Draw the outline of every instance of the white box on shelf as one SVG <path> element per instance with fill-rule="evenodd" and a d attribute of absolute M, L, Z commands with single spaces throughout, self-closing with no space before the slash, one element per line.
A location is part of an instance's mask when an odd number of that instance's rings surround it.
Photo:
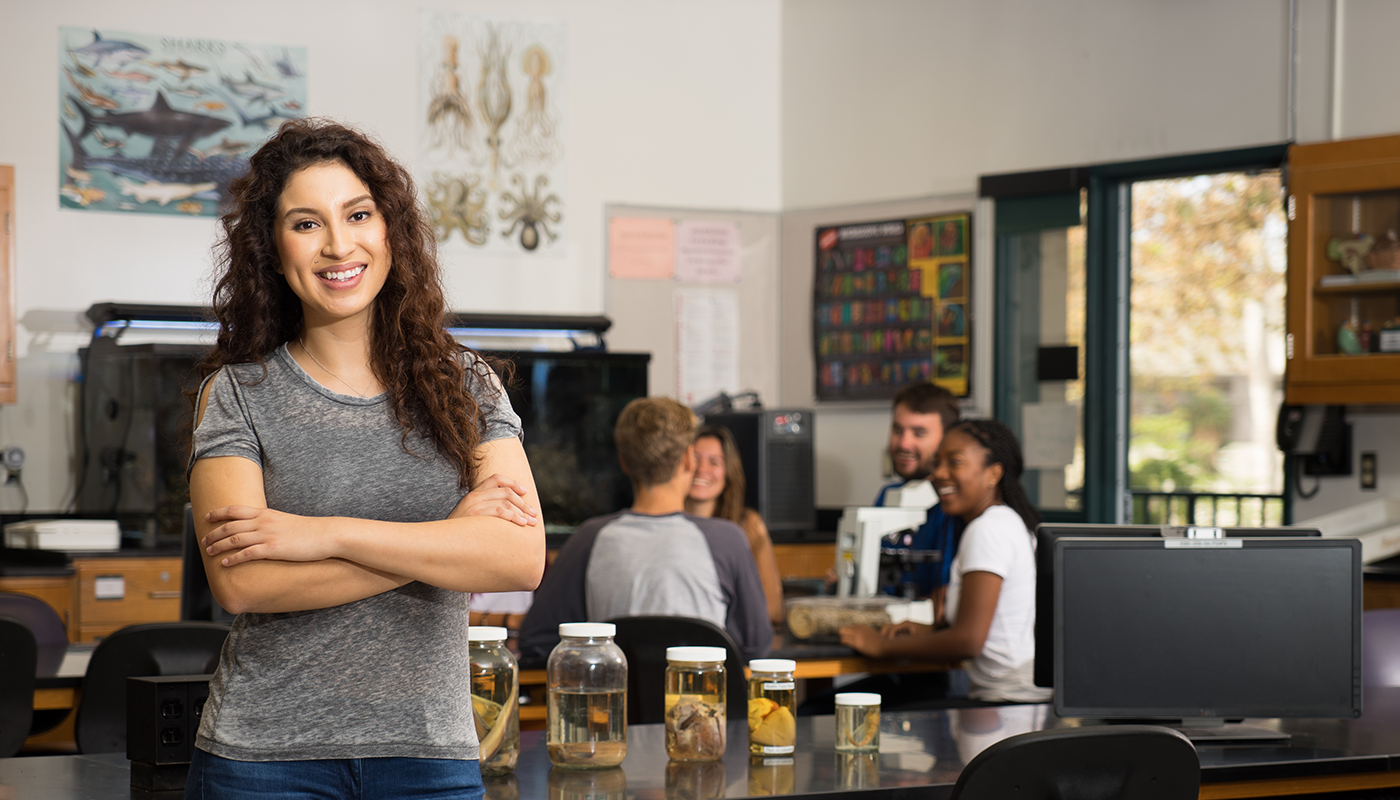
<path fill-rule="evenodd" d="M 1362 542 L 1362 563 L 1371 563 L 1389 558 L 1400 552 L 1400 498 L 1380 498 L 1307 520 L 1299 521 L 1294 524 L 1319 529 L 1325 537 L 1356 538 Z"/>
<path fill-rule="evenodd" d="M 87 552 L 114 551 L 119 549 L 121 536 L 119 525 L 116 520 L 30 520 L 4 525 L 6 547 L 14 548 L 53 550 L 69 552 Z"/>

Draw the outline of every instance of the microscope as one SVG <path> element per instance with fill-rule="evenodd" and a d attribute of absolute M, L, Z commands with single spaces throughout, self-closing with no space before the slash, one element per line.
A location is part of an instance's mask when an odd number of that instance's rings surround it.
<path fill-rule="evenodd" d="M 837 596 L 841 598 L 870 598 L 882 594 L 886 584 L 900 585 L 902 575 L 915 564 L 941 560 L 941 554 L 934 551 L 916 551 L 909 548 L 902 537 L 892 536 L 924 525 L 928 509 L 937 503 L 937 494 L 928 481 L 920 480 L 886 491 L 884 507 L 845 507 L 838 526 L 836 563 Z"/>

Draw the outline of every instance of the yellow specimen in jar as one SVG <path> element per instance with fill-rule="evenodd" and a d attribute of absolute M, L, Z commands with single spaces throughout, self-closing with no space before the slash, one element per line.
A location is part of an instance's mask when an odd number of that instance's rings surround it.
<path fill-rule="evenodd" d="M 748 700 L 748 722 L 751 742 L 767 746 L 795 746 L 795 718 L 788 708 L 767 698 L 759 697 Z"/>
<path fill-rule="evenodd" d="M 878 708 L 872 708 L 865 713 L 863 723 L 847 734 L 846 737 L 849 744 L 858 748 L 864 748 L 870 745 L 879 731 L 880 719 L 880 713 Z"/>
<path fill-rule="evenodd" d="M 491 759 L 501 747 L 505 740 L 506 733 L 511 726 L 507 724 L 516 707 L 518 686 L 512 685 L 505 704 L 498 704 L 491 700 L 476 694 L 471 695 L 474 721 L 479 743 L 479 760 L 484 763 Z"/>

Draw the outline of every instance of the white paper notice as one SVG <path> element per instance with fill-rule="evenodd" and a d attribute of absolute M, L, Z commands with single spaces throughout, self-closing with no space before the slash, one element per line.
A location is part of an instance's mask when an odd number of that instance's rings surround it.
<path fill-rule="evenodd" d="M 1076 404 L 1062 403 L 1029 403 L 1022 406 L 1022 442 L 1026 469 L 1049 469 L 1066 467 L 1073 462 L 1080 407 Z"/>
<path fill-rule="evenodd" d="M 676 248 L 675 274 L 677 279 L 684 282 L 711 283 L 733 283 L 740 279 L 741 258 L 739 224 L 732 222 L 708 222 L 682 221 L 677 225 L 675 234 Z"/>
<path fill-rule="evenodd" d="M 681 289 L 674 293 L 677 351 L 677 397 L 683 404 L 692 405 L 708 399 L 723 391 L 731 394 L 738 391 L 738 363 L 739 315 L 737 294 L 731 290 Z"/>

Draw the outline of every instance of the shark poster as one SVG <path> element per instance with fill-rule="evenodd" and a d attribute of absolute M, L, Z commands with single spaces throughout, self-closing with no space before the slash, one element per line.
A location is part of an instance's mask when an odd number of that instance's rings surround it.
<path fill-rule="evenodd" d="M 203 216 L 216 216 L 230 182 L 246 170 L 248 157 L 286 119 L 303 115 L 306 104 L 306 48 L 62 26 L 59 32 L 59 204 L 67 209 Z"/>
<path fill-rule="evenodd" d="M 563 251 L 566 211 L 565 94 L 564 23 L 489 18 L 421 10 L 419 50 L 419 123 L 418 176 L 445 256 L 481 251 L 503 255 Z"/>

